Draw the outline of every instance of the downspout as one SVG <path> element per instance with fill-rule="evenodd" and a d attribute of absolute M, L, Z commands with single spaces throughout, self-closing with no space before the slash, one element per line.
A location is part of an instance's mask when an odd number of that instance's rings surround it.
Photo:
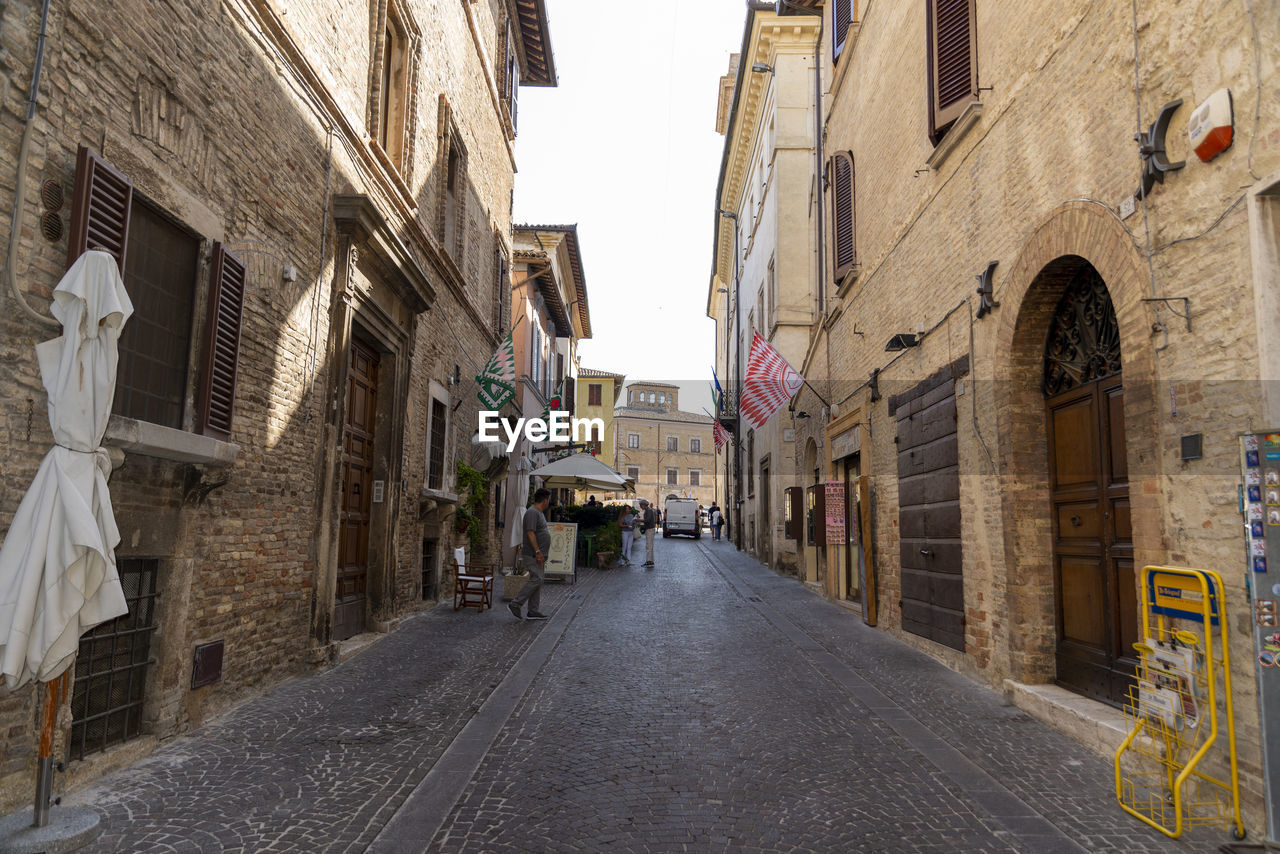
<path fill-rule="evenodd" d="M 25 121 L 18 157 L 18 167 L 15 188 L 15 195 L 8 251 L 4 274 L 11 290 L 22 311 L 31 319 L 42 326 L 56 327 L 60 325 L 56 319 L 42 315 L 29 305 L 17 285 L 15 271 L 15 265 L 20 239 L 25 202 L 26 179 L 30 145 L 34 124 L 47 30 L 50 0 L 42 0 L 41 19 Z"/>

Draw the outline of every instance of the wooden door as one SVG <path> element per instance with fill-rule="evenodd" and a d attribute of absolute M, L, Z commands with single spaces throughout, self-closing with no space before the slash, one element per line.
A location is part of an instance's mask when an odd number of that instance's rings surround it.
<path fill-rule="evenodd" d="M 1123 421 L 1123 386 L 1119 375 L 1084 385 L 1048 400 L 1054 559 L 1058 633 L 1058 683 L 1081 693 L 1116 705 L 1121 704 L 1134 674 L 1133 643 L 1137 641 L 1137 610 Z"/>
<path fill-rule="evenodd" d="M 365 623 L 373 471 L 378 353 L 363 342 L 353 337 L 350 352 L 350 362 L 346 395 L 347 404 L 343 438 L 342 473 L 343 478 L 340 517 L 340 539 L 334 622 L 334 640 L 343 640 L 364 631 Z"/>
<path fill-rule="evenodd" d="M 1137 607 L 1134 569 L 1118 329 L 1108 293 L 1093 268 L 1086 265 L 1067 287 L 1054 320 L 1046 352 L 1045 377 L 1057 632 L 1057 682 L 1073 691 L 1119 706 L 1134 678 L 1134 644 L 1137 640 Z"/>
<path fill-rule="evenodd" d="M 949 374 L 936 381 L 930 380 L 894 399 L 898 428 L 898 470 L 902 629 L 961 651 L 965 650 L 965 613 L 963 571 L 963 549 L 955 381 Z"/>
<path fill-rule="evenodd" d="M 857 483 L 859 478 L 859 455 L 855 454 L 844 459 L 842 465 L 845 496 L 845 519 L 846 541 L 843 551 L 844 577 L 844 598 L 849 601 L 860 602 L 862 597 L 862 578 L 865 573 L 865 560 L 860 538 L 860 523 Z"/>

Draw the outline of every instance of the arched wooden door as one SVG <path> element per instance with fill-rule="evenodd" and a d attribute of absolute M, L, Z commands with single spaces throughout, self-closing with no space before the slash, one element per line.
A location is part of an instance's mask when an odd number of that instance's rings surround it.
<path fill-rule="evenodd" d="M 1044 392 L 1046 397 L 1058 637 L 1056 650 L 1058 683 L 1078 693 L 1117 705 L 1121 703 L 1134 677 L 1133 643 L 1137 641 L 1137 612 L 1124 423 L 1119 331 L 1109 293 L 1097 271 L 1085 262 L 1068 283 L 1052 320 L 1044 357 Z"/>

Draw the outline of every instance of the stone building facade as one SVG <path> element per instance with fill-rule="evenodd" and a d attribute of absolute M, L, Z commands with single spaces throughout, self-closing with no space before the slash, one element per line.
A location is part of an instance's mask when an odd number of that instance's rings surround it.
<path fill-rule="evenodd" d="M 116 407 L 105 441 L 119 463 L 109 482 L 122 538 L 117 554 L 133 616 L 80 647 L 70 728 L 58 737 L 72 784 L 89 780 L 291 676 L 339 660 L 346 637 L 384 631 L 449 591 L 441 557 L 455 544 L 456 459 L 469 453 L 478 407 L 474 380 L 508 329 L 514 139 L 519 85 L 556 85 L 544 8 L 533 0 L 396 0 L 367 4 L 231 2 L 203 12 L 181 4 L 50 4 L 37 113 L 28 122 L 20 92 L 32 75 L 41 23 L 37 6 L 10 3 L 3 11 L 5 99 L 0 106 L 0 205 L 13 209 L 15 184 L 22 195 L 5 265 L 15 273 L 0 292 L 0 351 L 6 364 L 0 420 L 0 534 L 4 532 L 50 440 L 34 344 L 58 333 L 48 319 L 49 293 L 84 246 L 102 245 L 118 257 L 137 311 L 125 330 Z M 0 808 L 29 803 L 33 777 L 35 686 L 0 693 Z M 101 703 L 91 696 L 112 678 L 130 687 Z M 129 643 L 133 663 L 101 651 Z M 492 540 L 493 510 L 485 504 L 482 521 Z"/>
<path fill-rule="evenodd" d="M 1280 104 L 1275 92 L 1280 20 L 1276 3 L 1227 6 L 1146 3 L 1120 13 L 1075 0 L 1016 5 L 919 0 L 896 4 L 826 3 L 823 47 L 825 155 L 829 177 L 819 200 L 828 215 L 817 314 L 801 371 L 810 382 L 794 405 L 818 416 L 797 427 L 796 462 L 811 496 L 844 501 L 846 541 L 804 545 L 824 594 L 853 604 L 870 623 L 1007 693 L 1013 700 L 1103 750 L 1115 749 L 1121 727 L 1116 709 L 1132 682 L 1141 568 L 1165 563 L 1222 572 L 1232 632 L 1233 685 L 1246 819 L 1255 828 L 1261 820 L 1261 773 L 1247 555 L 1237 503 L 1240 469 L 1239 434 L 1274 427 Z M 1190 148 L 1189 129 L 1200 106 L 1225 87 L 1235 104 L 1232 145 L 1206 163 Z M 944 13 L 966 38 L 937 39 L 934 17 Z M 1184 437 L 1202 441 L 1201 454 L 1184 452 Z"/>
<path fill-rule="evenodd" d="M 634 480 L 635 496 L 618 493 L 617 498 L 646 498 L 661 506 L 667 496 L 692 497 L 708 507 L 717 496 L 716 456 L 710 417 L 680 410 L 678 406 L 679 386 L 637 380 L 626 387 L 627 403 L 613 410 L 616 439 L 613 466 L 619 473 Z"/>
<path fill-rule="evenodd" d="M 794 366 L 804 362 L 815 315 L 816 287 L 817 217 L 811 216 L 811 186 L 817 170 L 815 160 L 817 100 L 816 51 L 821 20 L 816 16 L 784 17 L 774 11 L 748 11 L 741 53 L 732 58 L 728 75 L 721 80 L 717 128 L 725 136 L 717 198 L 718 207 L 708 311 L 718 325 L 717 374 L 736 389 L 744 378 L 753 337 L 757 333 Z M 770 566 L 789 574 L 800 574 L 802 555 L 781 520 L 787 488 L 798 484 L 794 441 L 796 424 L 809 414 L 785 408 L 759 428 L 734 421 L 735 495 L 730 505 L 732 540 Z M 816 563 L 811 563 L 806 576 L 816 580 Z"/>
<path fill-rule="evenodd" d="M 576 225 L 518 225 L 514 226 L 514 256 L 512 302 L 512 333 L 515 357 L 516 395 L 508 407 L 516 416 L 534 420 L 556 410 L 574 414 L 578 340 L 591 337 L 590 311 Z M 545 439 L 532 442 L 522 435 L 512 452 L 512 463 L 500 488 L 504 566 L 515 567 L 522 534 L 519 523 L 529 500 L 529 474 L 564 451 L 557 443 Z M 556 504 L 572 502 L 569 489 L 555 495 Z"/>

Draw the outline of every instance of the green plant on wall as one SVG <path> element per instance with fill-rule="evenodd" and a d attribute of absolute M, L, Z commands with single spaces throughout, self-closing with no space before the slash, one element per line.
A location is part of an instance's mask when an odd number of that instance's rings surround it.
<path fill-rule="evenodd" d="M 481 526 L 480 514 L 487 496 L 488 483 L 483 473 L 462 461 L 457 462 L 457 485 L 460 493 L 465 493 L 465 497 L 461 499 L 456 512 L 458 530 L 466 532 L 472 556 L 478 554 L 485 546 L 484 533 Z"/>

